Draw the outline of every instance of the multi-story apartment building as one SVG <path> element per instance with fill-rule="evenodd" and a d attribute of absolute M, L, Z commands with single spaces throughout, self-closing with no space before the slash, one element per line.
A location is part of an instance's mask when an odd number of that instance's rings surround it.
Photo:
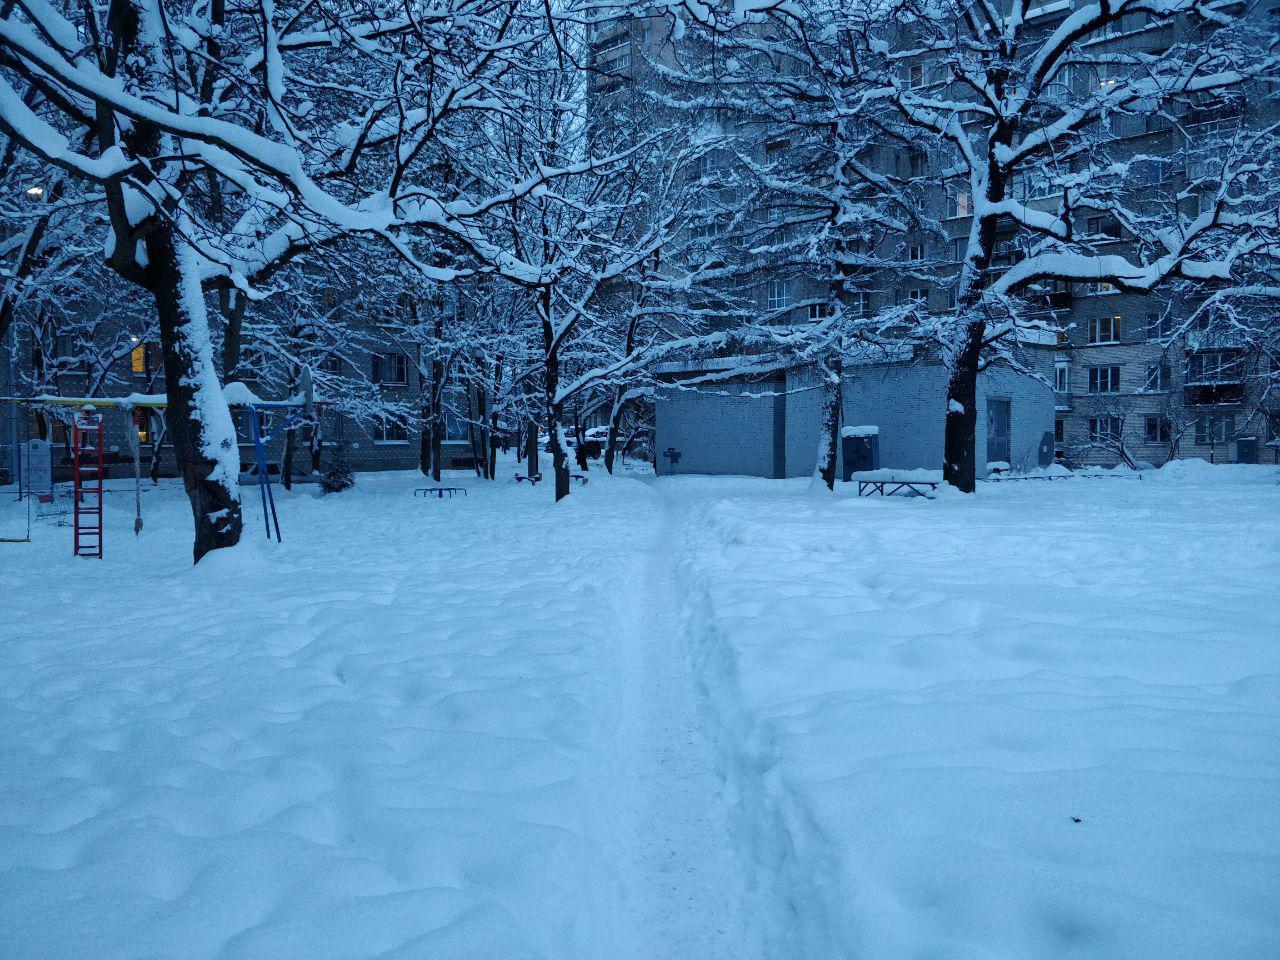
<path fill-rule="evenodd" d="M 1199 457 L 1217 462 L 1280 461 L 1280 400 L 1266 386 L 1275 375 L 1263 350 L 1221 331 L 1195 311 L 1202 296 L 1187 284 L 1152 294 L 1124 293 L 1105 284 L 1053 283 L 1025 293 L 1025 309 L 1059 330 L 1052 378 L 1057 400 L 1052 424 L 1057 458 L 1070 464 L 1161 463 L 1176 457 Z M 956 272 L 970 231 L 972 202 L 941 169 L 949 163 L 945 155 L 893 145 L 874 159 L 900 177 L 926 183 L 925 212 L 944 232 L 896 239 L 898 267 L 865 273 L 845 293 L 845 308 L 868 316 L 911 300 L 939 313 L 955 307 L 946 278 Z M 1254 95 L 1195 104 L 1179 116 L 1117 116 L 1109 120 L 1105 150 L 1110 160 L 1133 160 L 1132 175 L 1145 179 L 1150 196 L 1172 197 L 1211 160 L 1202 149 L 1215 136 L 1276 121 L 1280 116 L 1275 90 L 1262 89 Z M 670 65 L 682 55 L 662 17 L 610 23 L 593 38 L 593 114 L 601 115 L 656 82 L 648 63 Z M 688 242 L 717 240 L 723 224 L 737 214 L 742 195 L 728 175 L 721 190 L 713 174 L 728 167 L 733 151 L 753 151 L 758 164 L 784 160 L 798 151 L 787 131 L 762 129 L 757 115 L 750 129 L 735 132 L 732 110 L 714 116 L 717 134 L 735 140 L 732 149 L 708 152 L 698 167 L 705 216 L 688 227 Z M 829 295 L 820 270 L 806 271 L 804 263 L 776 264 L 754 270 L 757 315 L 788 323 L 823 317 Z M 1157 54 L 1182 38 L 1179 20 L 1160 22 L 1138 13 L 1085 43 L 1094 50 L 1118 55 Z M 1100 212 L 1080 221 L 1098 253 L 1132 253 L 1132 239 L 1116 220 Z M 902 59 L 903 81 L 915 89 L 945 88 L 951 78 L 927 57 Z M 1061 82 L 1060 97 L 1080 97 L 1116 81 L 1096 70 L 1069 69 Z M 1061 197 L 1033 172 L 1016 185 L 1020 199 L 1035 209 L 1054 210 Z M 1007 269 L 1026 254 L 1012 222 L 999 236 L 993 270 Z M 1036 30 L 1050 32 L 1073 12 L 1070 1 L 1045 4 L 1029 12 Z M 746 221 L 783 217 L 763 194 L 755 194 L 758 210 L 745 212 Z M 1250 6 L 1250 16 L 1278 16 L 1265 3 Z M 926 263 L 936 278 L 922 280 Z"/>
<path fill-rule="evenodd" d="M 165 392 L 157 344 L 139 342 L 106 370 L 96 370 L 97 388 L 87 389 L 90 377 L 78 364 L 65 363 L 76 346 L 67 337 L 55 338 L 38 351 L 31 327 L 19 321 L 11 327 L 0 361 L 0 396 L 19 399 L 32 397 L 35 357 L 47 352 L 62 369 L 51 392 L 63 397 L 92 396 L 105 402 L 154 397 Z M 419 464 L 419 434 L 392 418 L 356 418 L 327 408 L 321 391 L 321 436 L 327 449 L 340 448 L 354 470 L 411 469 Z M 377 338 L 378 325 L 369 323 L 369 347 L 347 350 L 345 359 L 331 358 L 325 361 L 327 372 L 348 374 L 352 380 L 366 382 L 370 400 L 383 400 L 402 409 L 413 407 L 424 388 L 419 366 L 392 337 Z M 105 453 L 110 475 L 131 475 L 134 461 L 128 432 L 137 434 L 142 472 L 168 477 L 175 474 L 171 445 L 166 439 L 162 411 L 148 406 L 114 403 L 102 407 Z M 65 479 L 71 470 L 68 431 L 71 408 L 10 400 L 0 405 L 0 482 L 12 482 L 21 461 L 20 445 L 30 439 L 45 438 L 52 441 L 55 479 Z M 472 440 L 464 418 L 451 413 L 446 418 L 446 435 L 441 458 L 449 468 L 469 468 L 473 463 Z M 256 470 L 250 411 L 238 401 L 246 396 L 244 389 L 229 389 L 243 471 L 248 475 Z M 249 380 L 244 386 L 265 401 L 282 399 L 288 391 L 280 385 Z M 263 432 L 270 434 L 284 422 L 285 411 L 261 408 L 259 415 Z M 274 475 L 282 461 L 285 440 L 282 435 L 268 444 L 269 469 Z M 305 476 L 312 465 L 305 440 L 299 438 L 294 469 Z"/>

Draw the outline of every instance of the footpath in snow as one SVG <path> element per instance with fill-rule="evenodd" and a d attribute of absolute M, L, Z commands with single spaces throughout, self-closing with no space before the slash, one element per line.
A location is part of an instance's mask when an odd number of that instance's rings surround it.
<path fill-rule="evenodd" d="M 420 476 L 362 476 L 355 491 L 323 499 L 312 486 L 280 494 L 284 544 L 265 542 L 250 497 L 245 543 L 189 567 L 189 511 L 174 483 L 145 493 L 143 537 L 131 536 L 132 489 L 108 495 L 106 560 L 68 558 L 68 530 L 38 524 L 34 544 L 9 545 L 1 558 L 5 587 L 0 674 L 0 956 L 8 960 L 182 958 L 336 960 L 340 958 L 752 958 L 755 923 L 747 916 L 712 746 L 702 733 L 663 500 L 643 482 L 600 480 L 553 507 L 548 489 L 459 479 L 471 495 L 442 501 L 412 498 Z"/>
<path fill-rule="evenodd" d="M 361 476 L 355 491 L 325 499 L 306 487 L 281 497 L 284 545 L 261 541 L 252 498 L 245 544 L 189 568 L 189 514 L 176 484 L 146 491 L 144 535 L 131 537 L 132 490 L 108 496 L 106 560 L 72 560 L 65 531 L 38 523 L 34 543 L 4 546 L 0 706 L 0 957 L 15 960 L 93 958 L 674 960 L 1174 958 L 1272 960 L 1280 953 L 1280 516 L 1277 470 L 1185 466 L 1130 479 L 989 485 L 974 499 L 812 497 L 801 483 L 725 479 L 598 478 L 553 508 L 546 489 L 462 479 L 468 498 L 413 500 L 414 475 Z M 5 497 L 0 523 L 18 519 Z"/>
<path fill-rule="evenodd" d="M 699 596 L 704 667 L 734 780 L 749 792 L 765 867 L 782 896 L 795 897 L 797 957 L 982 959 L 1280 958 L 1280 536 L 1280 470 L 1259 468 L 1200 468 L 1190 463 L 1136 478 L 989 485 L 975 498 L 815 499 L 762 482 L 687 479 L 665 486 L 698 520 L 686 549 L 693 596 Z"/>

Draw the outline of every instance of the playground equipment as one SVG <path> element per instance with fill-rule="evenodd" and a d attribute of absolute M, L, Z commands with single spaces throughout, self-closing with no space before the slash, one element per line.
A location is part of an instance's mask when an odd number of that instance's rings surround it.
<path fill-rule="evenodd" d="M 131 416 L 134 409 L 165 409 L 168 398 L 162 394 L 133 394 L 116 398 L 78 398 L 44 395 L 23 398 L 7 397 L 0 401 L 32 406 L 77 408 L 72 421 L 73 439 L 74 532 L 73 553 L 77 556 L 102 556 L 103 537 L 102 500 L 104 475 L 102 409 L 119 408 Z M 303 368 L 300 379 L 301 393 L 291 400 L 262 401 L 241 383 L 230 384 L 223 390 L 230 407 L 248 409 L 267 538 L 283 542 L 267 464 L 266 445 L 300 424 L 315 422 L 316 408 L 325 405 L 315 400 L 310 370 Z M 135 488 L 135 535 L 142 529 L 140 490 L 140 462 L 136 431 L 130 422 L 127 433 L 134 464 Z M 274 431 L 264 436 L 261 415 L 264 410 L 286 412 L 286 418 Z M 30 535 L 30 520 L 26 539 L 12 538 L 3 542 L 27 542 Z"/>
<path fill-rule="evenodd" d="M 102 415 L 89 408 L 77 412 L 73 419 L 73 501 L 74 521 L 73 554 L 77 556 L 103 558 L 103 476 L 104 472 Z"/>

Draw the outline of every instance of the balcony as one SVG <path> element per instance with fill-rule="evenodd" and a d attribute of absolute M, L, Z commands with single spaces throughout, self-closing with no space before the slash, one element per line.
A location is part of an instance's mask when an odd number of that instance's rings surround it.
<path fill-rule="evenodd" d="M 1215 383 L 1189 383 L 1184 386 L 1184 400 L 1187 405 L 1199 406 L 1220 405 L 1238 405 L 1245 400 L 1244 382 L 1229 383 L 1217 382 Z"/>

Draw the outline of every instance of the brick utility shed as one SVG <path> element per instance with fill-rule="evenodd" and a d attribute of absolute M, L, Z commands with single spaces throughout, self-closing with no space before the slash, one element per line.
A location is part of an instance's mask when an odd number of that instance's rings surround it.
<path fill-rule="evenodd" d="M 822 395 L 812 370 L 800 369 L 685 388 L 663 387 L 657 391 L 655 433 L 658 474 L 746 475 L 773 478 L 808 476 L 815 470 Z M 880 468 L 942 469 L 947 372 L 939 362 L 919 361 L 910 363 L 877 363 L 845 367 L 843 425 L 877 426 Z M 979 376 L 976 455 L 980 476 L 985 463 L 1001 459 L 1021 470 L 1047 464 L 1053 455 L 1055 396 L 1051 388 L 1052 352 L 1036 349 L 1031 361 L 1043 367 L 1044 381 L 1006 367 L 993 367 Z M 732 359 L 667 372 L 671 375 L 735 368 Z"/>

